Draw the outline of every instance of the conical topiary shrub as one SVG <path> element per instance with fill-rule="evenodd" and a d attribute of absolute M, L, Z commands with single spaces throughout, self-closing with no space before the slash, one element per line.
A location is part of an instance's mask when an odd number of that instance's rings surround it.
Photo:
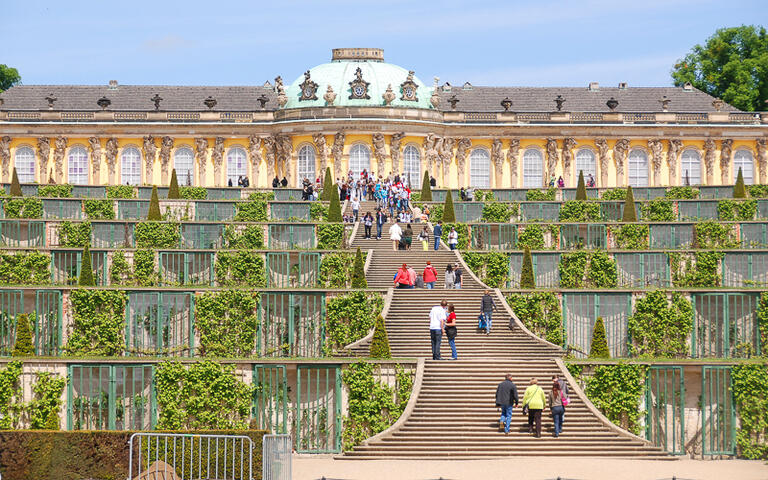
<path fill-rule="evenodd" d="M 327 218 L 327 222 L 342 222 L 342 217 L 341 208 L 338 190 L 334 185 L 330 189 L 330 203 Z"/>
<path fill-rule="evenodd" d="M 421 201 L 432 201 L 432 196 L 430 180 L 429 173 L 425 169 L 421 190 Z"/>
<path fill-rule="evenodd" d="M 533 270 L 532 261 L 532 256 L 529 247 L 525 247 L 523 257 L 520 281 L 520 289 L 535 289 L 535 278 Z"/>
<path fill-rule="evenodd" d="M 323 188 L 320 198 L 323 201 L 330 201 L 331 190 L 335 188 L 333 181 L 330 167 L 327 167 L 324 179 Z"/>
<path fill-rule="evenodd" d="M 32 341 L 32 333 L 29 322 L 29 318 L 27 314 L 20 314 L 17 318 L 16 337 L 13 350 L 12 351 L 12 356 L 16 357 L 23 356 L 30 356 L 34 355 L 34 349 Z"/>
<path fill-rule="evenodd" d="M 375 323 L 375 327 L 371 345 L 370 348 L 370 357 L 375 358 L 391 358 L 391 353 L 385 323 L 382 316 L 378 315 Z"/>
<path fill-rule="evenodd" d="M 625 198 L 623 214 L 622 218 L 622 222 L 637 222 L 637 217 L 635 204 L 633 195 L 633 191 L 631 185 L 627 189 Z"/>
<path fill-rule="evenodd" d="M 156 186 L 153 186 L 149 208 L 147 220 L 154 221 L 162 221 L 162 216 L 160 210 L 159 200 Z"/>
<path fill-rule="evenodd" d="M 576 194 L 575 199 L 580 200 L 587 201 L 587 194 L 586 189 L 583 172 L 584 171 L 580 170 L 578 180 Z"/>
<path fill-rule="evenodd" d="M 351 288 L 367 288 L 367 281 L 365 275 L 364 263 L 361 251 L 358 246 L 356 253 L 354 263 L 352 276 L 351 283 Z"/>
<path fill-rule="evenodd" d="M 175 167 L 172 171 L 169 187 L 167 198 L 170 199 L 179 199 L 180 197 L 179 187 Z"/>
<path fill-rule="evenodd" d="M 610 354 L 607 343 L 605 327 L 602 317 L 597 317 L 593 332 L 589 355 L 589 358 L 605 359 L 610 358 Z"/>
<path fill-rule="evenodd" d="M 734 186 L 733 197 L 736 198 L 746 198 L 747 194 L 744 181 L 741 167 L 739 167 L 736 182 Z"/>
<path fill-rule="evenodd" d="M 12 173 L 12 180 L 9 193 L 11 197 L 22 197 L 23 193 L 21 187 L 18 177 L 16 168 L 14 166 Z"/>
<path fill-rule="evenodd" d="M 95 286 L 95 282 L 93 272 L 91 258 L 88 245 L 86 245 L 83 250 L 82 255 L 81 268 L 80 275 L 78 281 L 78 286 Z"/>
<path fill-rule="evenodd" d="M 456 222 L 456 219 L 452 194 L 451 190 L 447 190 L 446 195 L 443 211 L 442 221 L 447 224 Z"/>

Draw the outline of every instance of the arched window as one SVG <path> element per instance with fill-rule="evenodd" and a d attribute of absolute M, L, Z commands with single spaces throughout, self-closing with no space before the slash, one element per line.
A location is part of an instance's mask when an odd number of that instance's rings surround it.
<path fill-rule="evenodd" d="M 578 179 L 579 172 L 583 172 L 585 182 L 585 186 L 588 183 L 590 174 L 595 182 L 597 177 L 596 168 L 596 159 L 595 154 L 590 148 L 582 148 L 577 151 L 575 159 L 575 177 Z"/>
<path fill-rule="evenodd" d="M 72 184 L 81 185 L 88 183 L 88 155 L 86 149 L 81 146 L 75 146 L 70 149 L 68 159 L 68 183 Z"/>
<path fill-rule="evenodd" d="M 194 153 L 192 149 L 188 147 L 181 147 L 174 152 L 174 169 L 176 170 L 177 178 L 179 185 L 189 186 L 192 185 L 194 177 Z"/>
<path fill-rule="evenodd" d="M 681 185 L 701 185 L 701 156 L 696 150 L 688 149 L 683 151 L 681 158 Z"/>
<path fill-rule="evenodd" d="M 137 147 L 127 147 L 122 150 L 121 157 L 121 183 L 127 185 L 139 185 L 141 182 L 141 153 Z"/>
<path fill-rule="evenodd" d="M 301 186 L 305 178 L 314 184 L 316 167 L 316 156 L 315 149 L 309 145 L 305 145 L 299 149 L 298 155 L 297 176 L 297 185 Z"/>
<path fill-rule="evenodd" d="M 14 165 L 17 171 L 18 178 L 20 183 L 33 183 L 35 180 L 35 152 L 31 147 L 23 146 L 16 149 L 14 159 Z"/>
<path fill-rule="evenodd" d="M 523 157 L 523 188 L 541 188 L 543 185 L 543 154 L 537 149 L 530 148 L 525 151 Z"/>
<path fill-rule="evenodd" d="M 470 186 L 474 188 L 490 188 L 490 155 L 487 149 L 481 148 L 474 148 L 470 154 Z"/>
<path fill-rule="evenodd" d="M 420 153 L 418 149 L 412 145 L 405 146 L 403 153 L 403 170 L 408 183 L 411 188 L 421 189 L 420 166 Z"/>
<path fill-rule="evenodd" d="M 648 159 L 647 155 L 643 150 L 635 149 L 630 152 L 628 160 L 628 181 L 630 186 L 635 187 L 647 187 L 649 174 L 648 169 Z"/>
<path fill-rule="evenodd" d="M 227 185 L 238 186 L 238 181 L 241 176 L 247 176 L 247 156 L 245 150 L 240 147 L 232 147 L 227 154 Z"/>
<path fill-rule="evenodd" d="M 741 149 L 743 150 L 737 150 L 734 155 L 733 166 L 734 166 L 733 175 L 734 182 L 736 181 L 738 174 L 739 168 L 741 168 L 744 182 L 746 185 L 750 185 L 754 183 L 754 163 L 751 151 Z"/>
<path fill-rule="evenodd" d="M 360 178 L 360 174 L 364 170 L 370 173 L 370 151 L 367 146 L 360 144 L 356 144 L 351 147 L 349 155 L 349 169 L 352 173 L 352 177 L 356 180 Z"/>

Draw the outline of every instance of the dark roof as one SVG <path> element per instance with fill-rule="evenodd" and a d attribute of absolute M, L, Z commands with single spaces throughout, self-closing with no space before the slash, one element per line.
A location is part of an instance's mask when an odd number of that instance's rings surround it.
<path fill-rule="evenodd" d="M 210 95 L 217 101 L 214 111 L 254 111 L 263 110 L 257 100 L 263 93 L 269 99 L 264 109 L 272 110 L 277 108 L 276 95 L 273 89 L 253 86 L 148 86 L 120 85 L 115 89 L 105 86 L 59 85 L 18 85 L 2 93 L 3 104 L 0 109 L 7 110 L 48 110 L 48 102 L 45 98 L 51 95 L 57 98 L 54 104 L 54 110 L 72 111 L 98 111 L 102 108 L 96 103 L 100 98 L 107 97 L 111 102 L 108 111 L 155 111 L 155 106 L 151 99 L 157 94 L 162 98 L 160 105 L 160 111 L 208 111 L 203 101 Z"/>
<path fill-rule="evenodd" d="M 500 112 L 504 110 L 500 102 L 507 97 L 513 102 L 509 110 L 516 112 L 549 112 L 556 111 L 555 97 L 560 94 L 565 100 L 561 110 L 572 112 L 609 112 L 606 102 L 612 97 L 618 101 L 616 112 L 662 112 L 661 98 L 665 95 L 669 101 L 669 112 L 695 112 L 699 113 L 716 111 L 712 104 L 714 97 L 694 88 L 686 90 L 681 87 L 654 87 L 600 88 L 596 90 L 574 87 L 494 87 L 474 86 L 469 89 L 453 86 L 449 91 L 440 91 L 440 110 L 452 111 L 449 99 L 455 95 L 459 101 L 456 106 L 456 111 L 475 112 Z M 727 104 L 722 107 L 722 111 L 739 111 Z"/>

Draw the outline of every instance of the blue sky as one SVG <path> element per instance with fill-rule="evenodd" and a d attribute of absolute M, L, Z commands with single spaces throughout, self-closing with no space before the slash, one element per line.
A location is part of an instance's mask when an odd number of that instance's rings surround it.
<path fill-rule="evenodd" d="M 748 24 L 768 24 L 767 0 L 596 0 L 485 1 L 463 2 L 450 0 L 369 2 L 363 0 L 273 1 L 89 1 L 3 0 L 0 16 L 0 62 L 18 68 L 25 84 L 104 84 L 115 78 L 122 84 L 215 85 L 259 85 L 279 74 L 289 83 L 308 68 L 329 61 L 332 47 L 383 47 L 386 61 L 411 69 L 428 85 L 435 75 L 455 85 L 469 81 L 475 85 L 586 86 L 592 80 L 611 86 L 623 81 L 635 86 L 671 85 L 669 71 L 676 60 L 721 27 Z"/>

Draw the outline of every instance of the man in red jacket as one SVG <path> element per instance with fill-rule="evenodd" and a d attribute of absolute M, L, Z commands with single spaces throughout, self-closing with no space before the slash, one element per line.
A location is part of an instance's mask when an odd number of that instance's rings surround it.
<path fill-rule="evenodd" d="M 426 261 L 426 266 L 423 272 L 423 279 L 426 289 L 433 289 L 435 283 L 437 279 L 437 273 L 432 265 L 430 261 Z"/>

